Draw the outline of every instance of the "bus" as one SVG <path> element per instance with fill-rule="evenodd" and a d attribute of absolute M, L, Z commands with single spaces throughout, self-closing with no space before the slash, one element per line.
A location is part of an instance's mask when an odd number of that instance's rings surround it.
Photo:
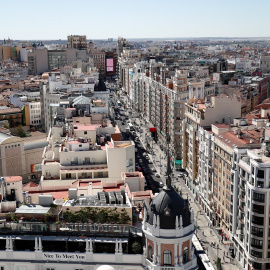
<path fill-rule="evenodd" d="M 195 250 L 195 255 L 202 254 L 206 253 L 205 252 L 202 246 L 201 245 L 200 241 L 198 239 L 195 234 L 192 236 L 192 243 Z"/>
<path fill-rule="evenodd" d="M 132 123 L 128 123 L 128 128 L 129 126 L 130 131 L 134 131 L 134 127 L 133 127 Z"/>
<path fill-rule="evenodd" d="M 212 264 L 209 258 L 205 253 L 205 251 L 202 246 L 199 240 L 196 236 L 195 233 L 192 237 L 192 244 L 195 250 L 195 254 L 197 257 L 197 261 L 199 268 L 199 269 L 206 270 L 213 270 L 215 269 Z"/>
<path fill-rule="evenodd" d="M 199 268 L 199 269 L 206 270 L 215 270 L 215 269 L 211 262 L 209 258 L 206 254 L 200 254 L 197 256 L 197 260 Z"/>

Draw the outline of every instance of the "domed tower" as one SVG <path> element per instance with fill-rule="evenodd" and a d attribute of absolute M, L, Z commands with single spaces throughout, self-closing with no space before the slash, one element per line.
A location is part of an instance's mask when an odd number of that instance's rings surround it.
<path fill-rule="evenodd" d="M 164 266 L 175 267 L 175 269 L 197 269 L 197 261 L 192 244 L 192 237 L 195 231 L 194 216 L 193 211 L 189 211 L 189 205 L 188 201 L 183 199 L 174 189 L 171 185 L 171 181 L 170 174 L 171 174 L 170 159 L 169 155 L 168 155 L 166 184 L 161 192 L 151 201 L 149 205 L 145 205 L 144 209 L 143 230 L 145 236 L 144 257 L 144 263 L 149 269 L 153 269 L 157 266 Z"/>

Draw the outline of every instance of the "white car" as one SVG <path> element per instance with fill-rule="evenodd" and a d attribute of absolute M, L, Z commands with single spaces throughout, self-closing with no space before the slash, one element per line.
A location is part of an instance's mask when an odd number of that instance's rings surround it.
<path fill-rule="evenodd" d="M 185 176 L 184 175 L 184 173 L 180 173 L 176 176 L 181 177 Z"/>
<path fill-rule="evenodd" d="M 158 178 L 161 176 L 157 173 L 155 173 L 155 176 Z"/>
<path fill-rule="evenodd" d="M 151 170 L 154 172 L 156 172 L 156 170 L 154 166 Z"/>

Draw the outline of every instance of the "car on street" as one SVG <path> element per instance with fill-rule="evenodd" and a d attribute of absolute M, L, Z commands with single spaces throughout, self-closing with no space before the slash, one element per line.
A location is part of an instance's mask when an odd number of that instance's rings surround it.
<path fill-rule="evenodd" d="M 161 176 L 157 173 L 155 173 L 155 176 L 158 178 Z"/>
<path fill-rule="evenodd" d="M 159 182 L 159 187 L 163 187 L 164 186 L 163 182 Z"/>
<path fill-rule="evenodd" d="M 156 172 L 156 168 L 154 167 L 151 168 L 152 172 Z"/>
<path fill-rule="evenodd" d="M 186 174 L 183 173 L 180 173 L 176 176 L 178 177 L 182 177 Z"/>
<path fill-rule="evenodd" d="M 149 160 L 150 159 L 148 155 L 147 156 L 146 154 L 145 159 Z"/>
<path fill-rule="evenodd" d="M 153 163 L 149 158 L 148 162 L 149 164 L 153 164 Z"/>

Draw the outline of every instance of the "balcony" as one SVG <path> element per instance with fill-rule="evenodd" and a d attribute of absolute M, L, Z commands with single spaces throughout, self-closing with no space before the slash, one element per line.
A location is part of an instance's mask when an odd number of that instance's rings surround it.
<path fill-rule="evenodd" d="M 262 226 L 264 225 L 264 218 L 262 217 L 252 216 L 252 222 L 251 220 L 252 223 L 257 225 Z"/>
<path fill-rule="evenodd" d="M 263 245 L 254 243 L 251 243 L 251 247 L 253 247 L 257 249 L 262 249 L 263 247 Z"/>
<path fill-rule="evenodd" d="M 97 164 L 97 163 L 94 165 L 74 165 L 76 164 L 68 166 L 67 164 L 67 166 L 63 165 L 60 168 L 60 170 L 85 170 L 83 171 L 88 170 L 103 170 L 108 169 L 108 168 L 107 164 Z M 93 164 L 92 162 L 91 164 Z"/>
<path fill-rule="evenodd" d="M 258 237 L 263 237 L 263 231 L 254 231 L 254 229 L 251 233 L 251 235 Z"/>
<path fill-rule="evenodd" d="M 244 207 L 243 206 L 239 206 L 240 211 L 243 213 L 245 212 L 244 209 Z"/>
<path fill-rule="evenodd" d="M 245 191 L 245 187 L 246 189 L 245 185 L 241 184 L 243 185 L 240 185 L 240 189 L 244 191 Z"/>
<path fill-rule="evenodd" d="M 252 200 L 255 201 L 259 202 L 264 203 L 265 201 L 264 197 L 254 196 L 253 195 Z"/>
<path fill-rule="evenodd" d="M 255 213 L 260 214 L 264 214 L 264 207 L 262 206 L 261 208 L 257 207 L 254 207 L 253 205 L 252 211 Z"/>

